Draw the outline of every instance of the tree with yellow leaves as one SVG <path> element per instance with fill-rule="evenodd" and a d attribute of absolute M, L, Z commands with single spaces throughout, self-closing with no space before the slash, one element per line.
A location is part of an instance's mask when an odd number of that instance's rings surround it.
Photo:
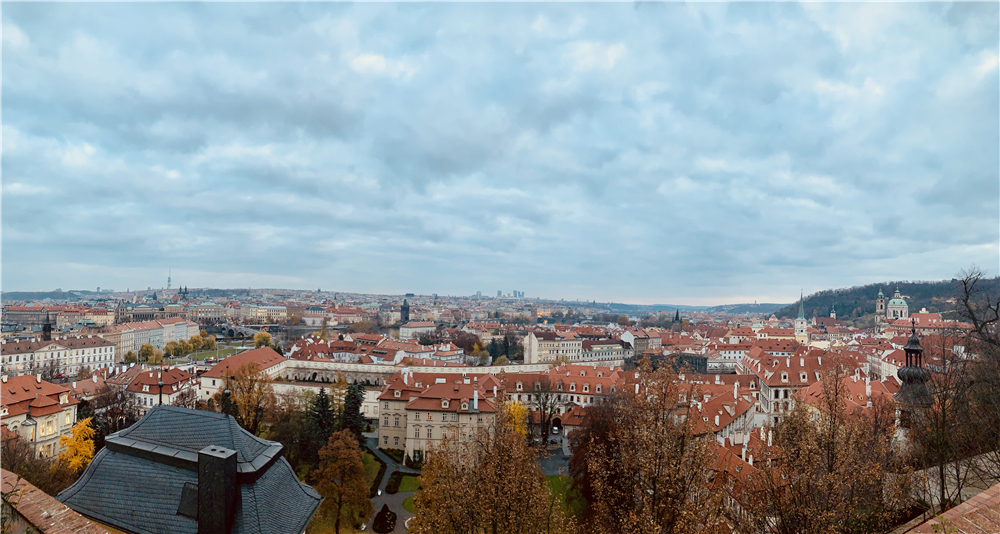
<path fill-rule="evenodd" d="M 59 454 L 59 460 L 75 471 L 79 472 L 86 468 L 94 455 L 95 449 L 93 438 L 95 430 L 90 426 L 92 418 L 85 418 L 74 425 L 71 430 L 71 436 L 60 436 L 60 446 L 64 448 L 63 452 Z"/>
<path fill-rule="evenodd" d="M 235 411 L 233 415 L 241 427 L 255 435 L 259 433 L 261 425 L 267 413 L 270 412 L 276 400 L 273 388 L 269 382 L 266 375 L 256 362 L 247 362 L 241 365 L 228 385 L 231 393 L 231 402 Z M 225 392 L 219 391 L 212 397 L 216 406 L 223 406 L 224 402 L 223 396 Z"/>
<path fill-rule="evenodd" d="M 255 348 L 259 348 L 271 345 L 271 335 L 266 332 L 259 332 L 254 335 L 254 340 Z"/>
<path fill-rule="evenodd" d="M 514 431 L 523 437 L 527 437 L 527 424 L 529 415 L 528 408 L 523 404 L 517 401 L 511 401 L 509 400 L 504 403 L 504 408 L 509 415 L 510 423 Z"/>

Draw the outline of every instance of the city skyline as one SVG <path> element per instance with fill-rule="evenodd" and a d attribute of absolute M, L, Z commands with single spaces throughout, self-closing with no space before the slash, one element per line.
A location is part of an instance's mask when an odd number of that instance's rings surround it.
<path fill-rule="evenodd" d="M 175 287 L 280 287 L 380 294 L 492 294 L 498 287 L 550 299 L 705 305 L 744 302 L 793 302 L 799 293 L 892 280 L 947 280 L 974 263 L 996 276 L 1000 241 L 1000 135 L 997 74 L 998 4 L 756 4 L 464 5 L 6 4 L 3 11 L 2 290 L 156 287 L 171 269 Z"/>

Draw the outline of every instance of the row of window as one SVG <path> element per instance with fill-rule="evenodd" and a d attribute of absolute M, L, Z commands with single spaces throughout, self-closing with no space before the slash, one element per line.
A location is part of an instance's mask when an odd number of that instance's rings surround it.
<path fill-rule="evenodd" d="M 515 387 L 516 391 L 523 391 L 523 385 L 521 382 L 517 382 Z M 574 381 L 572 384 L 570 382 L 569 391 L 574 392 L 576 391 L 576 385 Z M 585 383 L 583 386 L 583 393 L 589 393 L 589 383 Z M 602 393 L 602 385 L 597 383 L 595 391 L 597 393 Z M 557 391 L 563 391 L 563 383 L 559 382 L 557 385 Z M 535 391 L 540 391 L 541 385 L 536 382 L 535 387 Z M 614 392 L 614 388 L 612 388 L 612 392 Z"/>

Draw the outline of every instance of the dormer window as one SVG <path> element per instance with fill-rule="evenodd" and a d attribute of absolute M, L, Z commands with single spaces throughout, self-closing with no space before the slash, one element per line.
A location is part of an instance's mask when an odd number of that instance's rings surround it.
<path fill-rule="evenodd" d="M 149 390 L 149 385 L 143 385 L 143 392 L 148 392 Z"/>
<path fill-rule="evenodd" d="M 576 391 L 575 384 L 576 383 L 571 383 L 570 386 L 570 391 Z"/>
<path fill-rule="evenodd" d="M 599 383 L 596 387 L 596 393 L 602 393 L 602 387 Z"/>
<path fill-rule="evenodd" d="M 781 381 L 783 382 L 787 382 L 788 380 L 788 375 L 786 372 L 782 372 L 781 377 Z"/>
<path fill-rule="evenodd" d="M 803 373 L 800 373 L 800 380 L 804 382 L 807 381 L 807 375 L 805 372 L 801 372 Z"/>
<path fill-rule="evenodd" d="M 516 390 L 518 391 L 522 391 L 523 389 L 523 385 L 520 381 L 516 383 Z"/>
<path fill-rule="evenodd" d="M 580 374 L 580 376 L 585 376 L 585 371 L 581 371 Z"/>
<path fill-rule="evenodd" d="M 560 382 L 557 386 L 558 391 L 562 391 L 563 389 L 563 384 Z"/>
<path fill-rule="evenodd" d="M 442 409 L 447 409 L 449 406 L 449 400 L 447 399 L 442 399 L 441 403 Z"/>
<path fill-rule="evenodd" d="M 583 391 L 584 393 L 588 393 L 589 391 L 589 384 L 584 384 L 583 387 Z"/>
<path fill-rule="evenodd" d="M 398 397 L 397 398 L 401 396 L 401 391 L 397 390 L 395 390 L 394 393 L 394 397 Z"/>
<path fill-rule="evenodd" d="M 466 402 L 462 402 L 461 407 L 461 408 L 463 411 L 467 411 L 468 409 L 468 403 Z"/>

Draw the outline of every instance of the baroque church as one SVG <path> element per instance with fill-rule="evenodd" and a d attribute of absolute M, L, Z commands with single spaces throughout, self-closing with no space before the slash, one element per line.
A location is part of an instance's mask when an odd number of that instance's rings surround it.
<path fill-rule="evenodd" d="M 876 324 L 883 324 L 900 319 L 904 319 L 909 316 L 907 303 L 901 296 L 898 286 L 892 298 L 887 302 L 881 288 L 876 299 Z"/>

